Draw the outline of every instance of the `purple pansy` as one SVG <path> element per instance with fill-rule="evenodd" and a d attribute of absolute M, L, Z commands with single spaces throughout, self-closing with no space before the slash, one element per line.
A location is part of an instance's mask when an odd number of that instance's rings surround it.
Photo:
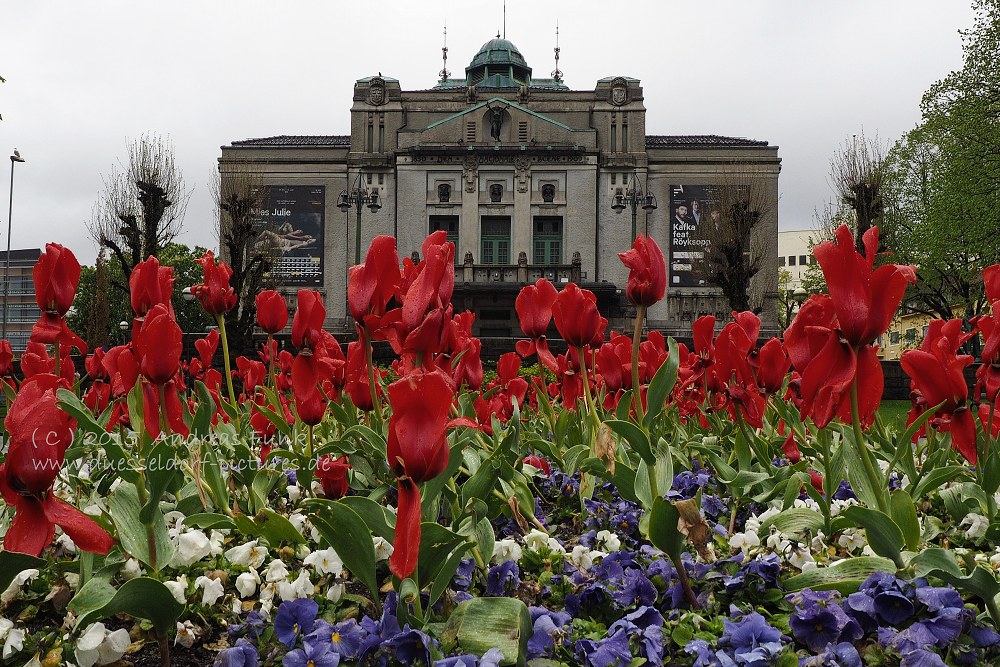
<path fill-rule="evenodd" d="M 329 643 L 319 643 L 314 645 L 306 645 L 301 649 L 296 649 L 286 654 L 282 661 L 283 667 L 338 667 L 340 663 L 340 655 L 333 652 Z"/>
<path fill-rule="evenodd" d="M 305 644 L 326 642 L 331 645 L 332 650 L 344 658 L 353 659 L 358 657 L 364 639 L 367 633 L 353 618 L 335 624 L 331 624 L 324 620 L 317 621 L 312 632 L 304 637 Z"/>
<path fill-rule="evenodd" d="M 258 667 L 258 652 L 256 647 L 251 643 L 245 639 L 240 638 L 234 646 L 220 651 L 215 660 L 214 667 Z"/>
<path fill-rule="evenodd" d="M 504 596 L 511 595 L 517 588 L 520 583 L 520 571 L 516 562 L 512 561 L 505 561 L 498 565 L 491 567 L 487 575 L 486 594 L 490 596 Z"/>
<path fill-rule="evenodd" d="M 304 598 L 284 602 L 279 606 L 274 623 L 275 636 L 286 646 L 290 648 L 294 646 L 299 636 L 312 632 L 318 610 L 318 604 L 310 599 Z"/>

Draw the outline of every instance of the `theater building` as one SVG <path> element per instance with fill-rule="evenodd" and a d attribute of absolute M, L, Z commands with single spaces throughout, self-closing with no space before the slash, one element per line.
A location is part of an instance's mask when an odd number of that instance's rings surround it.
<path fill-rule="evenodd" d="M 395 235 L 400 257 L 417 253 L 427 233 L 444 229 L 456 246 L 455 308 L 475 310 L 478 336 L 520 335 L 513 302 L 521 286 L 545 276 L 557 284 L 573 281 L 597 293 L 602 311 L 621 326 L 630 313 L 623 296 L 627 273 L 616 254 L 631 246 L 633 227 L 656 238 L 668 261 L 668 297 L 648 311 L 649 324 L 669 334 L 688 335 L 692 321 L 705 312 L 728 318 L 727 303 L 699 272 L 714 187 L 722 171 L 747 169 L 763 178 L 776 203 L 780 165 L 777 147 L 760 140 L 712 135 L 648 134 L 641 81 L 624 75 L 602 78 L 588 89 L 570 89 L 556 70 L 554 78 L 537 78 L 515 44 L 498 37 L 485 43 L 459 78 L 445 76 L 429 89 L 404 90 L 398 80 L 380 75 L 358 78 L 353 89 L 349 135 L 293 136 L 241 139 L 221 148 L 220 170 L 248 161 L 261 164 L 270 195 L 261 219 L 286 251 L 275 272 L 289 294 L 304 286 L 324 292 L 331 330 L 351 327 L 346 302 L 347 268 L 355 262 L 360 231 L 361 258 L 374 235 Z M 777 273 L 777 206 L 758 229 L 765 265 L 754 288 L 764 302 L 765 329 L 773 329 L 773 278 Z"/>

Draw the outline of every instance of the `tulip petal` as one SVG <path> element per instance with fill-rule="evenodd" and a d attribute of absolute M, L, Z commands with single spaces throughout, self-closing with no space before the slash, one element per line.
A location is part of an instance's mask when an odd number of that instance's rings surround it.
<path fill-rule="evenodd" d="M 398 500 L 395 535 L 393 545 L 393 552 L 390 558 L 390 569 L 394 575 L 401 579 L 409 577 L 416 568 L 419 553 L 421 533 L 421 500 L 418 486 L 411 478 L 401 478 L 398 483 Z"/>
<path fill-rule="evenodd" d="M 41 502 L 32 497 L 19 497 L 15 505 L 15 515 L 3 541 L 4 550 L 28 554 L 37 557 L 51 543 L 54 536 L 54 524 L 47 519 Z"/>
<path fill-rule="evenodd" d="M 115 544 L 114 540 L 99 524 L 75 507 L 50 493 L 42 504 L 45 516 L 48 521 L 60 526 L 79 548 L 85 551 L 106 555 Z"/>

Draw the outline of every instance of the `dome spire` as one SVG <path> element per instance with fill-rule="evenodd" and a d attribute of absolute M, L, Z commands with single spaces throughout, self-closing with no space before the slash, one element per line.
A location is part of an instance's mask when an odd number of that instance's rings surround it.
<path fill-rule="evenodd" d="M 443 67 L 441 71 L 439 72 L 440 82 L 446 82 L 450 74 L 447 68 L 448 47 L 447 46 L 447 27 L 445 22 L 443 31 L 444 39 L 444 43 L 442 49 Z"/>
<path fill-rule="evenodd" d="M 555 63 L 555 68 L 551 74 L 552 79 L 557 82 L 561 82 L 563 78 L 563 74 L 559 67 L 560 50 L 559 43 L 559 29 L 558 20 L 557 18 L 556 27 L 556 45 L 554 49 Z"/>

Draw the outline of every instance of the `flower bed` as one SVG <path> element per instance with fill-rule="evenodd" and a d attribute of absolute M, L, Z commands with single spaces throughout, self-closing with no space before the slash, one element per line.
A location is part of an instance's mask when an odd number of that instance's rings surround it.
<path fill-rule="evenodd" d="M 41 316 L 20 364 L 25 380 L 13 379 L 9 344 L 1 346 L 8 442 L 1 467 L 0 662 L 12 665 L 198 664 L 327 667 L 355 664 L 552 665 L 967 665 L 1000 663 L 997 529 L 1000 328 L 987 316 L 965 332 L 961 320 L 933 323 L 923 344 L 902 357 L 916 397 L 904 431 L 885 426 L 877 415 L 882 383 L 875 347 L 913 277 L 912 267 L 873 264 L 878 230 L 867 233 L 862 256 L 846 228 L 815 250 L 831 292 L 806 301 L 782 340 L 758 341 L 758 316 L 741 312 L 719 329 L 711 316 L 695 322 L 691 350 L 642 327 L 645 310 L 663 298 L 667 272 L 658 246 L 642 235 L 621 259 L 631 271 L 626 293 L 639 312 L 632 336 L 608 332 L 593 295 L 571 283 L 559 291 L 544 279 L 523 289 L 515 304 L 526 338 L 485 379 L 471 314 L 452 311 L 454 248 L 440 232 L 427 237 L 419 264 L 397 260 L 394 238 L 376 237 L 363 264 L 350 270 L 348 297 L 359 335 L 344 351 L 324 329 L 325 311 L 318 293 L 300 291 L 288 350 L 269 340 L 256 358 L 229 358 L 223 315 L 238 306 L 226 266 L 205 255 L 205 282 L 192 290 L 221 326 L 198 343 L 199 359 L 181 360 L 181 333 L 172 315 L 172 272 L 151 259 L 138 266 L 130 282 L 135 320 L 130 344 L 94 351 L 79 374 L 68 352 L 87 347 L 65 324 L 81 269 L 68 249 L 50 243 L 34 271 Z M 283 297 L 266 291 L 256 298 L 257 322 L 271 336 L 289 325 Z M 973 359 L 959 352 L 978 333 L 985 342 L 976 391 L 971 398 L 961 372 Z M 387 340 L 399 357 L 390 372 L 371 363 L 371 342 Z M 1000 303 L 1000 266 L 983 276 L 987 298 Z M 552 321 L 570 350 L 555 357 L 545 341 Z M 225 373 L 212 368 L 221 346 Z"/>

